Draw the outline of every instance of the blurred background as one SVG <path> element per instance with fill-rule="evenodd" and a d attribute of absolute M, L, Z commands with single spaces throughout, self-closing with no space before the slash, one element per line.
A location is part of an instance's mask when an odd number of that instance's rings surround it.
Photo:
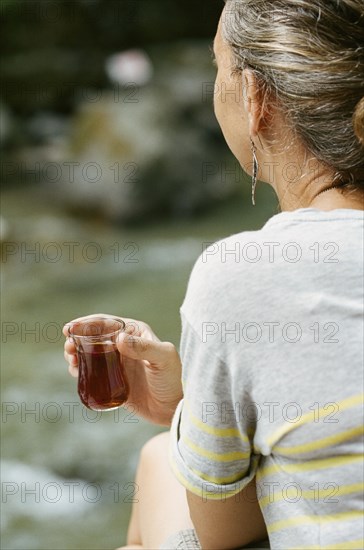
<path fill-rule="evenodd" d="M 2 204 L 1 208 L 2 314 L 2 510 L 2 549 L 111 549 L 124 544 L 132 500 L 138 498 L 138 489 L 133 483 L 139 451 L 146 440 L 161 429 L 138 419 L 131 407 L 97 415 L 79 403 L 75 379 L 69 378 L 63 356 L 62 326 L 67 320 L 93 313 L 109 313 L 147 321 L 160 338 L 179 345 L 180 329 L 179 312 L 191 268 L 205 245 L 236 232 L 258 228 L 277 211 L 277 202 L 268 186 L 259 186 L 256 209 L 251 206 L 250 178 L 243 173 L 226 146 L 213 113 L 214 70 L 210 49 L 223 3 L 219 0 L 172 2 L 168 0 L 114 0 L 33 1 L 1 0 L 1 79 L 0 115 Z"/>

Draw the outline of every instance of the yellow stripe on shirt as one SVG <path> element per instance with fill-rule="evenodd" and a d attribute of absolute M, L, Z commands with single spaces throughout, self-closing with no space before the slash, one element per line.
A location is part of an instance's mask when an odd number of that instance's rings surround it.
<path fill-rule="evenodd" d="M 276 453 L 284 455 L 289 455 L 308 452 L 320 449 L 344 442 L 364 433 L 364 426 L 359 426 L 339 433 L 328 436 L 319 440 L 313 441 L 299 445 L 293 446 L 275 446 L 273 450 Z"/>
<path fill-rule="evenodd" d="M 218 437 L 227 438 L 227 437 L 234 438 L 240 438 L 245 442 L 249 444 L 249 439 L 245 434 L 241 433 L 238 428 L 220 428 L 213 426 L 207 424 L 203 422 L 197 417 L 193 414 L 190 405 L 188 401 L 184 397 L 184 404 L 186 404 L 186 409 L 191 420 L 191 421 L 197 428 L 205 433 Z"/>
<path fill-rule="evenodd" d="M 169 457 L 169 461 L 172 469 L 177 478 L 183 486 L 187 489 L 192 493 L 202 498 L 206 498 L 208 500 L 225 500 L 225 498 L 233 496 L 241 491 L 241 488 L 238 486 L 228 490 L 220 491 L 214 492 L 210 490 L 208 484 L 203 489 L 195 486 L 191 483 L 182 475 L 174 461 L 172 453 L 170 453 Z"/>
<path fill-rule="evenodd" d="M 218 462 L 229 462 L 246 459 L 249 459 L 251 453 L 247 452 L 234 451 L 225 453 L 219 453 L 203 448 L 196 444 L 185 434 L 184 434 L 181 439 L 183 443 L 187 446 L 193 451 L 200 456 Z"/>
<path fill-rule="evenodd" d="M 297 495 L 297 489 L 293 487 L 288 489 L 283 492 L 283 488 L 281 491 L 274 491 L 273 495 L 268 495 L 259 499 L 260 508 L 264 508 L 269 505 L 285 499 L 294 499 L 298 496 L 298 499 L 304 498 L 306 500 L 311 500 L 319 498 L 321 499 L 328 498 L 335 498 L 346 495 L 356 493 L 362 494 L 364 490 L 364 483 L 356 483 L 356 484 L 337 486 L 337 490 L 333 493 L 333 487 L 326 489 L 320 489 L 319 492 L 314 489 L 303 491 Z"/>
<path fill-rule="evenodd" d="M 340 467 L 347 464 L 359 462 L 362 463 L 364 458 L 362 454 L 356 455 L 347 455 L 307 461 L 298 463 L 282 464 L 278 465 L 274 463 L 258 470 L 257 477 L 259 481 L 272 474 L 282 474 L 308 471 L 326 469 Z"/>
<path fill-rule="evenodd" d="M 325 515 L 303 515 L 280 520 L 266 525 L 269 534 L 286 529 L 293 528 L 300 525 L 311 524 L 315 524 L 335 522 L 342 521 L 352 521 L 358 518 L 363 518 L 364 515 L 363 511 L 349 511 L 323 516 Z"/>
<path fill-rule="evenodd" d="M 225 484 L 235 483 L 242 480 L 247 473 L 247 469 L 239 473 L 228 476 L 220 477 L 215 476 L 211 476 L 194 468 L 190 469 L 200 478 L 208 482 L 222 485 Z"/>
<path fill-rule="evenodd" d="M 268 443 L 271 448 L 285 435 L 291 431 L 302 425 L 312 422 L 314 422 L 317 417 L 321 419 L 332 414 L 332 410 L 328 410 L 327 404 L 325 407 L 305 413 L 300 419 L 293 423 L 287 423 L 283 425 L 274 433 L 268 438 Z M 364 395 L 363 393 L 347 398 L 337 403 L 340 411 L 350 408 L 363 403 Z"/>

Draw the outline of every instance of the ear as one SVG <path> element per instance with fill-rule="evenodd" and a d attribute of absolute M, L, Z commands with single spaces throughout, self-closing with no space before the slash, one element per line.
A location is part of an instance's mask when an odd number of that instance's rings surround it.
<path fill-rule="evenodd" d="M 263 115 L 262 117 L 263 110 L 262 99 L 256 76 L 251 69 L 244 69 L 242 73 L 243 85 L 243 90 L 244 108 L 248 118 L 250 136 L 252 137 L 256 136 L 259 132 Z"/>

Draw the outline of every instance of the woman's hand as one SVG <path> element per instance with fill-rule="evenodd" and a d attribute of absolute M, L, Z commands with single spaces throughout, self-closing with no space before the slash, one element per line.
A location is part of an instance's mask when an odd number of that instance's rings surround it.
<path fill-rule="evenodd" d="M 122 357 L 130 388 L 128 403 L 135 406 L 139 415 L 153 422 L 164 425 L 169 425 L 178 403 L 182 399 L 183 395 L 181 380 L 181 363 L 179 355 L 174 345 L 168 342 L 161 342 L 146 323 L 126 318 L 121 318 L 126 324 L 125 331 L 120 334 L 117 346 Z M 97 314 L 76 319 L 65 325 L 63 332 L 67 339 L 64 348 L 65 359 L 69 364 L 69 372 L 74 377 L 78 377 L 78 368 L 76 350 L 74 344 L 70 338 L 68 330 L 71 325 L 80 321 L 90 320 L 101 315 Z"/>

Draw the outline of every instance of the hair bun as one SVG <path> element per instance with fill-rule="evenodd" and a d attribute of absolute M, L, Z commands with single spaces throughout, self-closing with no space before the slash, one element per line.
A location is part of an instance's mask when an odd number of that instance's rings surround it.
<path fill-rule="evenodd" d="M 353 119 L 354 121 L 354 127 L 355 133 L 359 141 L 362 145 L 364 148 L 364 97 L 362 97 L 360 101 L 358 103 L 355 110 Z"/>

